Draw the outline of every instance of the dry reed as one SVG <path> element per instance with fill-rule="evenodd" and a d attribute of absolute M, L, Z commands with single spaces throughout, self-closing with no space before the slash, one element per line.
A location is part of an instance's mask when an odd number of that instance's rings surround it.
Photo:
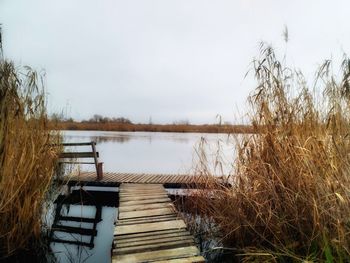
<path fill-rule="evenodd" d="M 172 132 L 205 133 L 252 133 L 253 131 L 252 126 L 242 125 L 210 124 L 199 125 L 187 124 L 140 124 L 118 123 L 108 122 L 110 123 L 92 122 L 73 122 L 69 121 L 63 122 L 55 122 L 51 121 L 52 125 L 57 129 L 64 130 L 94 130 L 111 131 L 146 132 Z"/>
<path fill-rule="evenodd" d="M 47 127 L 47 121 L 45 107 L 45 99 L 40 80 L 35 72 L 28 68 L 24 72 L 18 72 L 13 64 L 4 60 L 0 60 L 0 197 L 0 258 L 6 257 L 15 254 L 19 251 L 33 249 L 33 243 L 40 239 L 43 208 L 53 178 L 57 157 L 57 149 L 52 149 L 49 145 L 56 142 L 60 138 L 54 133 L 50 133 Z"/>
<path fill-rule="evenodd" d="M 234 173 L 230 179 L 231 186 L 225 186 L 202 165 L 202 170 L 196 172 L 202 174 L 207 183 L 207 189 L 212 191 L 210 195 L 202 191 L 198 191 L 191 198 L 191 206 L 207 220 L 216 224 L 219 230 L 212 234 L 219 234 L 224 247 L 236 252 L 236 258 L 244 261 L 267 262 L 298 262 L 303 260 L 321 262 L 350 262 L 350 178 L 349 173 L 350 133 L 350 60 L 345 58 L 342 66 L 341 77 L 338 78 L 332 74 L 330 61 L 326 61 L 319 69 L 312 93 L 308 87 L 301 73 L 283 66 L 276 58 L 273 50 L 266 46 L 262 49 L 261 57 L 254 62 L 254 71 L 258 84 L 254 93 L 249 99 L 251 107 L 251 121 L 256 135 L 245 135 L 243 139 L 237 140 L 237 156 Z"/>

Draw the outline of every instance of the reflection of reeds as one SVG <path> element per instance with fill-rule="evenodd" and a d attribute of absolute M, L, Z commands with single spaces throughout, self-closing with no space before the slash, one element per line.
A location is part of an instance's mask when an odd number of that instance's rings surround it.
<path fill-rule="evenodd" d="M 0 257 L 10 255 L 22 249 L 33 249 L 33 242 L 39 240 L 41 228 L 41 220 L 43 212 L 43 207 L 53 177 L 53 173 L 57 158 L 57 149 L 53 150 L 49 145 L 57 142 L 58 136 L 50 133 L 47 127 L 44 96 L 42 90 L 38 85 L 38 81 L 36 73 L 27 68 L 25 74 L 17 72 L 13 64 L 5 61 L 0 61 L 0 182 Z"/>
<path fill-rule="evenodd" d="M 123 136 L 119 136 L 120 135 L 116 136 L 92 136 L 91 135 L 90 140 L 96 142 L 97 144 L 102 143 L 110 142 L 123 143 L 130 141 L 131 137 L 127 135 Z"/>
<path fill-rule="evenodd" d="M 312 260 L 323 262 L 350 262 L 350 168 L 349 164 L 350 140 L 350 60 L 344 59 L 342 77 L 339 81 L 329 72 L 330 63 L 326 62 L 321 68 L 317 77 L 316 88 L 323 88 L 323 93 L 319 96 L 310 92 L 301 74 L 282 66 L 276 58 L 271 48 L 265 48 L 262 53 L 262 59 L 255 61 L 255 74 L 259 85 L 250 101 L 252 108 L 252 122 L 256 135 L 245 136 L 239 143 L 234 176 L 231 180 L 232 186 L 224 186 L 204 168 L 203 173 L 207 183 L 207 189 L 213 190 L 210 196 L 205 192 L 199 191 L 194 195 L 192 204 L 201 215 L 213 221 L 218 225 L 224 245 L 238 252 L 244 259 L 258 262 L 267 261 L 297 262 L 301 260 Z"/>

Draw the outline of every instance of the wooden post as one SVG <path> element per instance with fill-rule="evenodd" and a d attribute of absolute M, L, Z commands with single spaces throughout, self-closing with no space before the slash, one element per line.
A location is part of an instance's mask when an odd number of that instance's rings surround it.
<path fill-rule="evenodd" d="M 93 140 L 91 143 L 93 155 L 94 155 L 94 160 L 96 168 L 96 172 L 98 173 L 98 162 L 96 150 L 96 144 Z"/>
<path fill-rule="evenodd" d="M 103 176 L 103 164 L 101 161 L 99 164 L 98 162 L 97 175 L 97 179 L 98 181 L 102 180 Z"/>

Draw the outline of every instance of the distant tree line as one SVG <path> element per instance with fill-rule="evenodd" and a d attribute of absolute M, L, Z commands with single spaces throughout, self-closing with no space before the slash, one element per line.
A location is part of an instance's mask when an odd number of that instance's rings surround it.
<path fill-rule="evenodd" d="M 132 124 L 131 120 L 127 119 L 129 118 L 121 117 L 115 117 L 109 118 L 111 117 L 105 117 L 101 115 L 97 114 L 94 114 L 90 119 L 80 121 L 83 123 L 115 123 Z M 54 113 L 50 116 L 50 120 L 56 122 L 75 122 L 75 120 L 71 117 L 65 117 L 64 114 L 60 113 Z"/>
<path fill-rule="evenodd" d="M 190 121 L 186 119 L 182 119 L 184 120 L 178 120 L 173 122 L 173 125 L 190 125 Z"/>
<path fill-rule="evenodd" d="M 111 117 L 105 117 L 101 115 L 95 114 L 93 117 L 88 120 L 84 120 L 81 122 L 85 122 L 102 123 L 119 123 L 128 124 L 132 124 L 131 120 L 127 119 L 129 118 L 121 117 L 115 117 L 109 118 Z"/>

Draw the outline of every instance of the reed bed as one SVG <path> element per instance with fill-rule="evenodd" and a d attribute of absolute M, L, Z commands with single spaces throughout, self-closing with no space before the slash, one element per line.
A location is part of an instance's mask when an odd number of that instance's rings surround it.
<path fill-rule="evenodd" d="M 197 191 L 191 198 L 190 206 L 211 224 L 215 223 L 216 229 L 209 234 L 220 237 L 223 251 L 232 251 L 231 258 L 227 261 L 267 262 L 350 262 L 350 158 L 350 60 L 345 57 L 341 67 L 341 73 L 335 76 L 331 71 L 332 65 L 331 61 L 326 61 L 317 72 L 315 83 L 311 88 L 307 86 L 302 74 L 283 65 L 277 58 L 272 48 L 264 46 L 260 57 L 254 61 L 254 71 L 257 82 L 257 88 L 249 98 L 251 121 L 255 135 L 245 135 L 237 141 L 237 157 L 233 174 L 228 179 L 230 186 L 224 185 L 206 167 L 206 163 L 202 162 L 198 171 L 205 178 L 210 195 L 203 191 Z"/>
<path fill-rule="evenodd" d="M 254 129 L 250 126 L 246 125 L 208 124 L 201 125 L 185 124 L 143 124 L 115 123 L 111 122 L 107 123 L 95 122 L 74 122 L 70 121 L 62 122 L 53 122 L 51 122 L 56 129 L 65 130 L 89 130 L 112 131 L 141 132 L 178 132 L 185 133 L 183 132 L 196 133 L 252 133 Z"/>
<path fill-rule="evenodd" d="M 48 130 L 45 98 L 40 79 L 36 73 L 29 68 L 19 72 L 13 64 L 4 60 L 0 60 L 0 191 L 0 260 L 6 260 L 11 255 L 11 261 L 17 260 L 26 253 L 36 255 L 37 251 L 42 231 L 42 222 L 44 207 L 53 179 L 59 149 L 50 147 L 54 143 L 59 143 L 59 137 L 57 133 L 52 133 Z"/>

